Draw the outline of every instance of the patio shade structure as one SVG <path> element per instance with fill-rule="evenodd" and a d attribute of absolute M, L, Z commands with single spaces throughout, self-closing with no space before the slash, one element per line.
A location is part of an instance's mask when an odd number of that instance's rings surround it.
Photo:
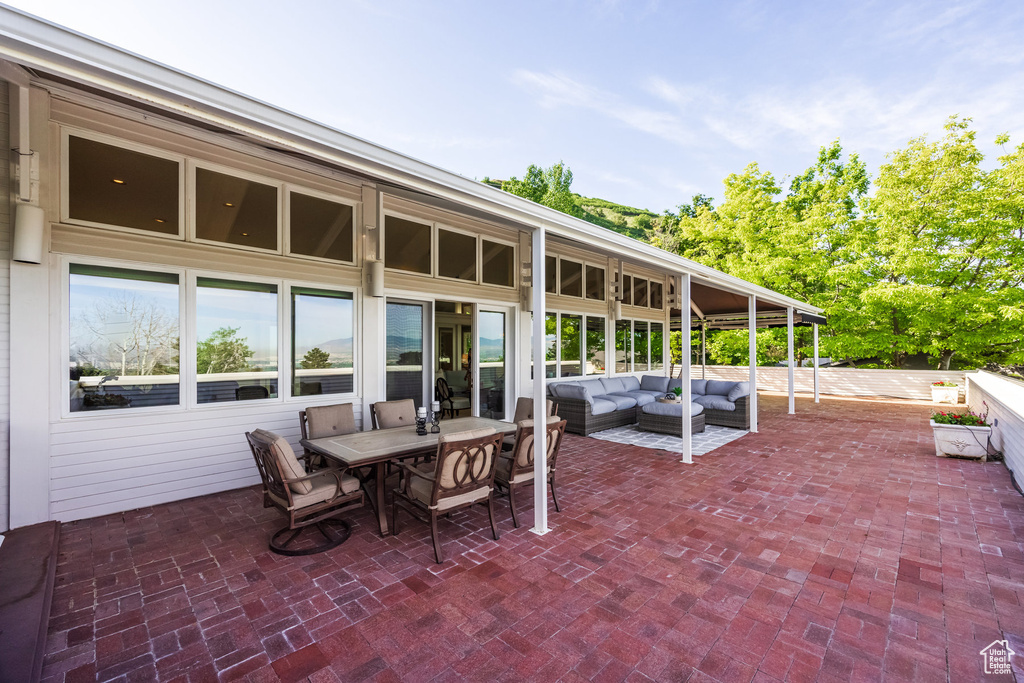
<path fill-rule="evenodd" d="M 349 402 L 365 429 L 373 402 L 409 397 L 422 406 L 431 403 L 435 373 L 468 374 L 473 415 L 510 419 L 515 397 L 530 396 L 543 406 L 549 381 L 665 371 L 672 319 L 731 315 L 750 309 L 760 315 L 821 313 L 813 306 L 278 108 L 18 11 L 0 6 L 0 73 L 10 97 L 0 100 L 0 119 L 12 130 L 11 159 L 16 172 L 15 237 L 37 235 L 41 243 L 1 276 L 2 320 L 11 329 L 10 355 L 0 359 L 17 400 L 0 410 L 0 422 L 10 425 L 9 449 L 0 455 L 0 471 L 9 471 L 10 506 L 0 518 L 0 528 L 97 516 L 254 484 L 258 480 L 241 434 L 255 426 L 271 428 L 297 443 L 297 412 L 309 406 Z M 169 291 L 165 313 L 176 322 L 178 366 L 132 372 L 82 360 L 86 343 L 74 346 L 77 294 L 98 281 L 109 290 L 139 282 L 138 291 Z M 198 346 L 224 325 L 251 341 L 250 366 L 201 370 Z M 535 533 L 547 532 L 546 446 L 541 432 L 536 439 Z M 347 319 L 347 327 L 300 344 L 303 306 L 332 311 L 309 320 Z M 230 315 L 263 305 L 264 328 L 252 320 L 233 322 L 222 306 L 202 320 L 198 311 L 229 296 L 243 302 Z M 306 367 L 307 346 L 331 357 L 330 368 Z M 144 168 L 139 180 L 119 178 L 120 168 Z M 34 223 L 42 211 L 44 230 L 19 230 Z M 76 171 L 86 161 L 107 174 Z"/>

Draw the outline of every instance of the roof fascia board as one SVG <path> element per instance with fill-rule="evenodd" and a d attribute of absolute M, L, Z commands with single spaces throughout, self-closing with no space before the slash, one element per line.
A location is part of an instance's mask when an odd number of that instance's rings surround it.
<path fill-rule="evenodd" d="M 534 229 L 543 224 L 549 232 L 592 245 L 595 241 L 614 252 L 673 273 L 692 273 L 716 286 L 727 286 L 776 304 L 818 311 L 815 307 L 559 212 L 399 153 L 118 48 L 25 13 L 0 5 L 0 55 L 14 62 L 63 75 L 74 80 L 161 106 L 189 117 L 198 118 L 326 160 L 347 165 L 360 172 L 470 206 Z"/>

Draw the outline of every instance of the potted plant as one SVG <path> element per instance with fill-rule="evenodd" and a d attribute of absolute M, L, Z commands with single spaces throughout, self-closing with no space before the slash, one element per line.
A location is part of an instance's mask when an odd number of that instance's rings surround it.
<path fill-rule="evenodd" d="M 671 399 L 677 402 L 681 401 L 682 389 L 681 387 L 673 387 L 666 396 L 666 399 Z"/>
<path fill-rule="evenodd" d="M 959 401 L 959 387 L 956 383 L 944 381 L 932 382 L 931 390 L 933 403 L 942 403 L 957 404 Z"/>
<path fill-rule="evenodd" d="M 987 402 L 984 416 L 969 411 L 963 412 L 941 412 L 933 414 L 930 422 L 933 432 L 937 457 L 954 457 L 977 458 L 984 462 L 987 458 L 992 427 L 987 423 Z"/>

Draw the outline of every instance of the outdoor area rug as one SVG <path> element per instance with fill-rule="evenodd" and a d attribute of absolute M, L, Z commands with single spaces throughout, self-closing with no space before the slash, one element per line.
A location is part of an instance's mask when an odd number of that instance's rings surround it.
<path fill-rule="evenodd" d="M 591 438 L 677 453 L 683 453 L 683 440 L 679 437 L 663 434 L 640 431 L 638 425 L 629 425 L 610 429 L 590 434 Z M 749 431 L 712 425 L 707 425 L 704 432 L 692 434 L 692 455 L 703 455 L 747 434 Z"/>

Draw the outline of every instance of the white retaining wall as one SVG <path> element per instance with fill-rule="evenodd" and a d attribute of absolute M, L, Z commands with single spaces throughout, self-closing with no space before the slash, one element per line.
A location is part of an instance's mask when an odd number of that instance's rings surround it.
<path fill-rule="evenodd" d="M 967 402 L 973 413 L 984 414 L 988 410 L 988 422 L 993 425 L 992 436 L 992 445 L 1003 453 L 1005 465 L 1010 469 L 1018 485 L 1024 488 L 1024 383 L 984 371 L 969 374 L 967 389 Z"/>
<path fill-rule="evenodd" d="M 844 396 L 882 397 L 925 400 L 931 400 L 931 383 L 942 380 L 956 382 L 961 388 L 961 397 L 965 383 L 965 371 L 862 369 L 844 368 L 819 368 L 819 393 Z M 788 391 L 788 367 L 757 367 L 757 389 L 764 391 Z M 749 366 L 706 366 L 707 379 L 718 379 L 734 381 L 746 381 L 749 376 Z M 813 368 L 801 367 L 794 370 L 795 391 L 805 393 L 813 393 Z M 690 372 L 692 377 L 701 378 L 701 366 L 695 364 Z"/>

